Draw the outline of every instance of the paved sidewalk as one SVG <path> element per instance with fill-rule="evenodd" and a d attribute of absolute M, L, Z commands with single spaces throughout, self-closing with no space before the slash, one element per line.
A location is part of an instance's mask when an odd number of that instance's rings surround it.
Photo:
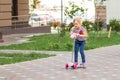
<path fill-rule="evenodd" d="M 70 69 L 66 70 L 64 67 L 66 66 L 64 66 L 66 62 L 70 62 L 71 60 L 71 52 L 63 52 L 45 51 L 35 51 L 37 52 L 41 52 L 53 54 L 57 54 L 57 56 L 53 57 L 46 58 L 42 59 L 39 59 L 31 61 L 23 62 L 19 63 L 0 66 L 0 80 L 120 80 L 120 75 L 119 77 L 120 71 L 120 45 L 114 45 L 116 46 L 105 47 L 91 50 L 85 51 L 86 55 L 87 63 L 87 69 L 75 69 L 77 70 Z M 29 51 L 23 51 L 17 50 L 19 51 L 7 50 L 0 50 L 0 52 L 5 52 L 5 51 L 13 53 L 14 52 L 22 52 L 29 53 Z"/>

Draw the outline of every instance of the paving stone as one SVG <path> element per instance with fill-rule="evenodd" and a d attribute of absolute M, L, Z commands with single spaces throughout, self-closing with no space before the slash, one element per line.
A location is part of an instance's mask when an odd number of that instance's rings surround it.
<path fill-rule="evenodd" d="M 66 70 L 65 68 L 65 64 L 68 62 L 71 62 L 71 56 L 72 58 L 71 52 L 64 52 L 46 51 L 34 51 L 37 52 L 42 52 L 52 54 L 57 54 L 57 56 L 53 57 L 46 58 L 42 59 L 38 59 L 36 60 L 23 62 L 14 64 L 4 65 L 0 65 L 0 77 L 4 76 L 5 79 L 10 80 L 74 80 L 72 79 L 77 80 L 120 80 L 120 75 L 119 77 L 120 71 L 120 52 L 117 50 L 120 50 L 120 45 L 116 45 L 114 46 L 99 48 L 91 50 L 85 51 L 87 62 L 87 68 L 85 69 L 79 69 L 73 70 L 75 69 L 70 69 Z M 28 52 L 30 51 L 24 50 L 4 50 L 6 52 L 23 52 L 24 54 L 24 51 Z M 79 54 L 79 63 L 81 63 L 81 59 Z M 1 80 L 2 80 L 2 78 L 0 79 Z M 3 49 L 2 51 L 3 53 Z M 114 51 L 114 55 L 113 53 Z M 1 52 L 1 49 L 0 51 Z"/>
<path fill-rule="evenodd" d="M 7 78 L 5 77 L 0 77 L 0 80 L 7 80 Z"/>

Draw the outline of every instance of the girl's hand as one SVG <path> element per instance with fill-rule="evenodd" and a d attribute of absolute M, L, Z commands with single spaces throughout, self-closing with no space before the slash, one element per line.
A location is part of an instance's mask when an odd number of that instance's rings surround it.
<path fill-rule="evenodd" d="M 76 37 L 84 37 L 84 35 L 78 34 L 76 34 Z"/>
<path fill-rule="evenodd" d="M 70 36 L 70 38 L 76 38 L 77 36 L 77 34 L 75 33 L 71 33 Z"/>

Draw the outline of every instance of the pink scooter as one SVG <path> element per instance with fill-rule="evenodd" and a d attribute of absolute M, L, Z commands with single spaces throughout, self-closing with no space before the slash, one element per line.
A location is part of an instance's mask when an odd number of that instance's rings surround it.
<path fill-rule="evenodd" d="M 78 67 L 78 63 L 73 62 L 73 55 L 74 51 L 73 53 L 74 49 L 75 36 L 76 38 L 77 34 L 75 33 L 71 33 L 70 38 L 73 38 L 74 39 L 73 44 L 72 57 L 71 62 L 65 64 L 65 68 L 67 69 L 70 68 L 75 69 L 79 68 L 83 68 L 85 67 L 79 66 Z M 80 34 L 82 34 L 81 30 L 79 33 Z"/>
<path fill-rule="evenodd" d="M 87 68 L 82 66 L 84 65 L 80 64 L 80 66 L 78 66 L 78 63 L 74 63 L 70 62 L 71 63 L 66 63 L 65 68 L 68 69 L 69 68 L 74 69 L 83 68 L 81 69 L 85 69 Z"/>
<path fill-rule="evenodd" d="M 70 68 L 77 69 L 77 65 L 79 64 L 75 63 L 71 63 L 73 62 L 70 63 L 66 63 L 65 67 L 66 69 Z"/>
<path fill-rule="evenodd" d="M 74 45 L 76 34 L 77 33 L 71 33 L 70 38 L 73 38 L 74 39 L 73 44 L 72 57 L 71 62 L 65 64 L 65 67 L 66 69 L 71 68 L 76 69 L 78 64 L 79 63 L 74 63 L 73 60 L 73 55 L 74 51 L 73 53 L 74 49 Z"/>

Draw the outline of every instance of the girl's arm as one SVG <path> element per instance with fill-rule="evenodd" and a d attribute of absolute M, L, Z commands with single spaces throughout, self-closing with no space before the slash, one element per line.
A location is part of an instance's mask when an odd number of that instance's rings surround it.
<path fill-rule="evenodd" d="M 84 30 L 83 34 L 78 34 L 79 37 L 82 37 L 87 38 L 88 36 L 87 30 L 85 28 L 85 32 Z"/>
<path fill-rule="evenodd" d="M 88 35 L 87 31 L 85 32 L 83 32 L 83 37 L 86 38 L 88 37 Z"/>

